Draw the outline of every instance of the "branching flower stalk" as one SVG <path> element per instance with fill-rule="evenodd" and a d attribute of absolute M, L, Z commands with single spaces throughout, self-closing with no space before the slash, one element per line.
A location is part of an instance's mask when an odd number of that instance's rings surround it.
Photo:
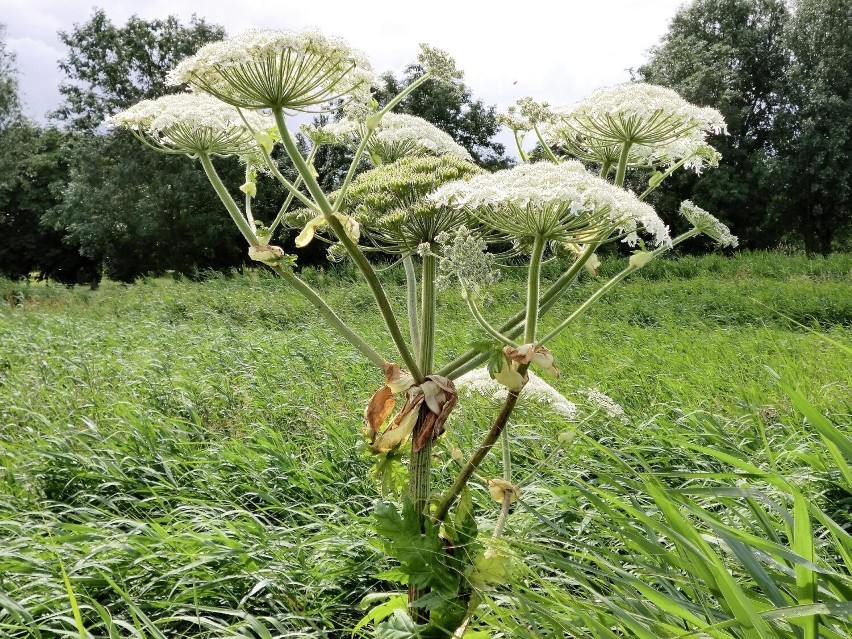
<path fill-rule="evenodd" d="M 285 149 L 323 215 L 327 223 L 361 272 L 369 286 L 392 339 L 405 364 L 417 383 L 424 381 L 424 376 L 404 338 L 386 293 L 374 269 L 356 243 L 349 237 L 317 181 L 288 131 L 281 108 L 274 108 L 273 113 Z"/>
<path fill-rule="evenodd" d="M 596 249 L 597 244 L 589 244 L 577 260 L 548 289 L 541 297 L 539 315 L 541 316 L 548 312 L 559 299 L 573 284 Z M 445 365 L 438 373 L 454 379 L 479 366 L 485 362 L 488 357 L 477 350 L 471 349 Z M 525 310 L 521 310 L 496 329 L 499 334 L 509 339 L 517 338 L 524 331 Z"/>

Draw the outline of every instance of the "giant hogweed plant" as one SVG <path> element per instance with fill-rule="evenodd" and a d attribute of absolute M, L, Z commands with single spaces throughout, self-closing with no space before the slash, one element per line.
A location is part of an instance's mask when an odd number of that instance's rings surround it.
<path fill-rule="evenodd" d="M 546 346 L 626 277 L 689 238 L 705 233 L 722 246 L 735 246 L 736 238 L 713 216 L 687 201 L 680 208 L 692 228 L 675 238 L 644 198 L 680 166 L 696 171 L 718 164 L 719 156 L 706 142 L 707 134 L 725 131 L 719 112 L 690 105 L 669 89 L 635 83 L 601 90 L 569 109 L 555 108 L 525 98 L 500 118 L 515 133 L 521 165 L 490 174 L 471 164 L 469 152 L 425 120 L 392 112 L 405 96 L 429 79 L 454 84 L 463 76 L 445 52 L 423 45 L 419 60 L 425 72 L 380 110 L 370 94 L 375 77 L 365 56 L 341 40 L 317 32 L 253 31 L 204 47 L 173 70 L 170 83 L 189 86 L 191 91 L 140 103 L 112 117 L 112 125 L 127 127 L 145 144 L 164 153 L 186 155 L 199 162 L 247 244 L 250 258 L 266 265 L 314 305 L 324 320 L 377 368 L 384 381 L 365 406 L 364 431 L 382 498 L 375 503 L 376 530 L 387 553 L 400 564 L 384 577 L 407 585 L 408 592 L 389 598 L 365 617 L 379 636 L 461 637 L 477 610 L 479 593 L 506 580 L 511 561 L 498 542 L 520 490 L 511 473 L 510 419 L 533 369 L 558 377 L 558 363 Z M 396 352 L 383 353 L 355 330 L 294 270 L 295 258 L 272 240 L 281 228 L 296 221 L 301 229 L 295 245 L 328 241 L 332 257 L 352 260 L 368 285 Z M 455 381 L 482 365 L 507 393 L 479 447 L 468 457 L 453 449 L 459 469 L 448 489 L 437 495 L 431 488 L 433 452 L 459 399 Z M 483 339 L 450 362 L 435 361 L 438 289 L 455 289 L 465 301 Z M 597 248 L 618 240 L 636 248 L 623 270 L 602 284 L 587 300 L 567 314 L 556 305 L 584 270 L 597 277 Z M 498 321 L 486 315 L 482 303 L 506 256 L 526 256 L 527 276 L 514 316 Z M 490 536 L 481 535 L 467 486 L 498 439 L 502 442 L 503 474 L 485 481 L 500 510 Z M 406 270 L 407 310 L 394 309 L 367 254 L 374 249 L 397 256 Z M 355 155 L 337 191 L 325 193 L 312 163 L 318 147 L 334 144 L 349 146 Z M 254 218 L 251 206 L 262 178 L 276 180 L 289 192 L 277 215 L 266 224 Z M 246 167 L 243 203 L 236 202 L 216 171 L 214 159 L 237 155 Z M 573 264 L 543 291 L 539 274 L 547 252 L 573 254 Z M 303 144 L 296 139 L 291 116 L 299 112 L 341 112 L 345 114 L 327 126 L 302 127 Z M 637 195 L 623 187 L 626 173 L 638 167 L 655 169 L 646 191 Z M 545 159 L 532 163 L 520 142 L 534 135 Z M 291 163 L 298 178 L 289 180 L 275 156 Z M 541 320 L 548 313 L 561 315 L 544 330 Z M 374 167 L 356 176 L 363 159 Z"/>

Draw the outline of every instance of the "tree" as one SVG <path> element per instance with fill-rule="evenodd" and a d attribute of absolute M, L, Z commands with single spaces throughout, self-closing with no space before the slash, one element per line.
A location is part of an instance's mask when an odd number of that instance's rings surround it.
<path fill-rule="evenodd" d="M 847 0 L 800 0 L 789 25 L 788 38 L 792 59 L 787 85 L 787 106 L 778 120 L 779 152 L 775 163 L 776 173 L 785 185 L 776 201 L 781 219 L 786 226 L 797 229 L 801 234 L 808 254 L 830 252 L 841 230 L 852 228 L 852 79 L 849 72 L 852 67 L 852 4 Z"/>
<path fill-rule="evenodd" d="M 57 119 L 67 122 L 71 129 L 79 131 L 92 131 L 101 126 L 106 117 L 143 99 L 155 98 L 180 89 L 166 85 L 166 75 L 183 58 L 193 54 L 204 44 L 224 38 L 225 32 L 221 26 L 211 24 L 193 15 L 188 26 L 183 26 L 175 15 L 165 19 L 148 21 L 132 16 L 124 27 L 116 27 L 102 10 L 96 10 L 90 20 L 82 25 L 75 25 L 71 32 L 59 32 L 60 39 L 69 49 L 68 56 L 59 62 L 59 66 L 69 79 L 58 87 L 67 102 L 53 114 Z"/>
<path fill-rule="evenodd" d="M 67 101 L 55 114 L 76 133 L 68 151 L 70 175 L 61 203 L 48 214 L 50 222 L 82 247 L 84 254 L 103 264 L 108 277 L 128 282 L 141 275 L 172 270 L 190 275 L 201 268 L 227 269 L 242 264 L 245 258 L 237 234 L 197 164 L 186 158 L 164 156 L 142 146 L 126 132 L 103 132 L 97 130 L 106 117 L 139 101 L 182 89 L 165 85 L 166 74 L 181 59 L 196 52 L 203 44 L 223 38 L 225 30 L 195 17 L 185 27 L 174 17 L 146 22 L 134 16 L 122 27 L 115 26 L 100 9 L 86 23 L 60 35 L 70 51 L 60 65 L 70 80 L 60 88 Z M 222 170 L 229 183 L 241 183 L 242 168 L 234 161 L 223 162 Z"/>
<path fill-rule="evenodd" d="M 724 162 L 699 180 L 683 172 L 671 178 L 656 194 L 656 203 L 662 212 L 673 215 L 679 202 L 688 198 L 730 223 L 744 245 L 752 248 L 769 246 L 783 238 L 783 229 L 773 222 L 769 210 L 778 186 L 769 170 L 769 160 L 775 153 L 774 122 L 784 103 L 783 88 L 789 60 L 784 29 L 790 17 L 784 0 L 695 0 L 678 11 L 658 46 L 651 49 L 649 61 L 638 69 L 637 79 L 673 88 L 693 103 L 720 109 L 728 125 L 728 136 L 715 136 L 711 142 L 722 154 Z"/>
<path fill-rule="evenodd" d="M 37 271 L 42 278 L 48 277 L 67 283 L 74 283 L 80 280 L 91 282 L 97 280 L 97 270 L 94 265 L 80 255 L 79 247 L 63 242 L 62 235 L 43 223 L 42 214 L 57 203 L 55 186 L 64 180 L 66 169 L 61 152 L 64 135 L 55 129 L 42 129 L 28 122 L 21 113 L 14 55 L 6 50 L 4 36 L 5 28 L 0 24 L 0 148 L 4 149 L 0 157 L 0 238 L 0 274 L 13 278 L 25 278 Z"/>
<path fill-rule="evenodd" d="M 19 120 L 21 116 L 17 74 L 15 63 L 15 56 L 13 52 L 7 51 L 5 41 L 6 26 L 0 23 L 0 131 L 4 131 L 13 123 Z"/>
<path fill-rule="evenodd" d="M 53 228 L 44 214 L 59 203 L 61 191 L 68 178 L 68 168 L 64 149 L 67 133 L 54 128 L 42 128 L 27 124 L 20 126 L 15 152 L 19 160 L 17 164 L 17 181 L 6 201 L 2 235 L 10 240 L 5 250 L 0 250 L 0 260 L 9 275 L 22 278 L 36 271 L 39 279 L 50 279 L 69 285 L 86 283 L 95 288 L 101 279 L 99 264 L 82 254 L 80 244 Z"/>

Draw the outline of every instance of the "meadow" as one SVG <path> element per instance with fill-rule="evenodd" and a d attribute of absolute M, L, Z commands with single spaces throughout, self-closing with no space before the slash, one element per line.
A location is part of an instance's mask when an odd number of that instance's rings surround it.
<path fill-rule="evenodd" d="M 107 282 L 99 291 L 0 281 L 0 551 L 0 637 L 60 637 L 349 637 L 367 610 L 395 595 L 384 579 L 393 568 L 373 532 L 372 505 L 377 493 L 359 423 L 363 405 L 383 381 L 373 366 L 321 324 L 311 306 L 264 270 L 193 281 L 158 278 L 124 286 Z M 464 637 L 852 637 L 852 357 L 852 253 L 821 259 L 745 252 L 654 261 L 551 344 L 563 376 L 551 383 L 578 407 L 570 419 L 543 403 L 525 402 L 510 423 L 523 494 L 506 526 L 504 586 L 482 586 L 480 615 Z M 350 267 L 304 272 L 305 276 L 352 325 L 391 352 L 390 340 L 382 336 L 368 291 Z M 497 406 L 490 397 L 465 393 L 435 456 L 449 470 L 452 446 L 470 453 Z M 438 366 L 482 337 L 455 293 L 439 297 Z M 484 528 L 497 517 L 482 478 L 499 475 L 499 459 L 491 455 L 471 493 Z M 511 274 L 491 290 L 489 317 L 507 317 L 521 306 Z M 402 268 L 392 267 L 381 274 L 397 308 L 405 306 Z M 610 413 L 590 399 L 590 389 L 600 390 L 624 410 Z M 564 305 L 594 290 L 585 276 Z M 544 267 L 546 281 L 565 268 L 557 259 Z M 602 264 L 604 276 L 621 268 L 612 258 Z"/>

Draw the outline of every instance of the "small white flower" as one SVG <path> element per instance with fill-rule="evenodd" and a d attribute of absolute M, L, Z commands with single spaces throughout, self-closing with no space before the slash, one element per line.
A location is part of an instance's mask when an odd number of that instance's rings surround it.
<path fill-rule="evenodd" d="M 464 74 L 461 70 L 457 69 L 455 60 L 446 51 L 436 48 L 424 43 L 420 43 L 421 52 L 418 56 L 417 61 L 426 71 L 430 72 L 435 79 L 449 83 L 454 83 L 461 80 Z"/>
<path fill-rule="evenodd" d="M 533 125 L 549 121 L 553 116 L 553 112 L 549 104 L 545 102 L 538 102 L 530 97 L 526 97 L 517 101 L 517 107 L 520 115 Z"/>
<path fill-rule="evenodd" d="M 500 272 L 494 268 L 496 257 L 486 252 L 487 244 L 484 240 L 474 235 L 464 224 L 454 231 L 450 232 L 445 231 L 438 235 L 436 239 L 441 246 L 442 254 L 439 263 L 439 274 L 437 280 L 438 288 L 448 288 L 454 279 L 466 286 L 479 288 L 492 285 L 500 278 Z"/>
<path fill-rule="evenodd" d="M 533 123 L 521 113 L 517 106 L 513 105 L 507 108 L 506 112 L 500 113 L 496 116 L 496 120 L 499 125 L 504 126 L 517 133 L 524 133 L 533 130 Z"/>
<path fill-rule="evenodd" d="M 683 216 L 698 230 L 714 240 L 722 247 L 728 247 L 735 248 L 738 244 L 738 238 L 732 235 L 730 229 L 711 214 L 705 210 L 697 206 L 687 199 L 681 204 L 680 211 Z"/>
<path fill-rule="evenodd" d="M 251 109 L 274 108 L 301 111 L 321 106 L 338 99 L 352 100 L 363 103 L 371 101 L 370 87 L 375 81 L 375 76 L 365 55 L 340 38 L 326 36 L 313 28 L 299 31 L 253 29 L 229 39 L 205 45 L 194 55 L 182 61 L 167 77 L 171 85 L 190 84 L 194 89 L 207 92 L 230 104 Z"/>
<path fill-rule="evenodd" d="M 726 133 L 726 125 L 720 112 L 715 109 L 698 107 L 687 102 L 671 89 L 649 84 L 629 83 L 599 90 L 572 107 L 553 110 L 553 115 L 542 128 L 542 135 L 550 145 L 564 148 L 580 159 L 602 163 L 617 163 L 623 143 L 631 143 L 628 165 L 633 166 L 673 165 L 686 157 L 684 167 L 699 173 L 703 167 L 718 165 L 720 156 L 706 141 L 708 134 Z"/>

